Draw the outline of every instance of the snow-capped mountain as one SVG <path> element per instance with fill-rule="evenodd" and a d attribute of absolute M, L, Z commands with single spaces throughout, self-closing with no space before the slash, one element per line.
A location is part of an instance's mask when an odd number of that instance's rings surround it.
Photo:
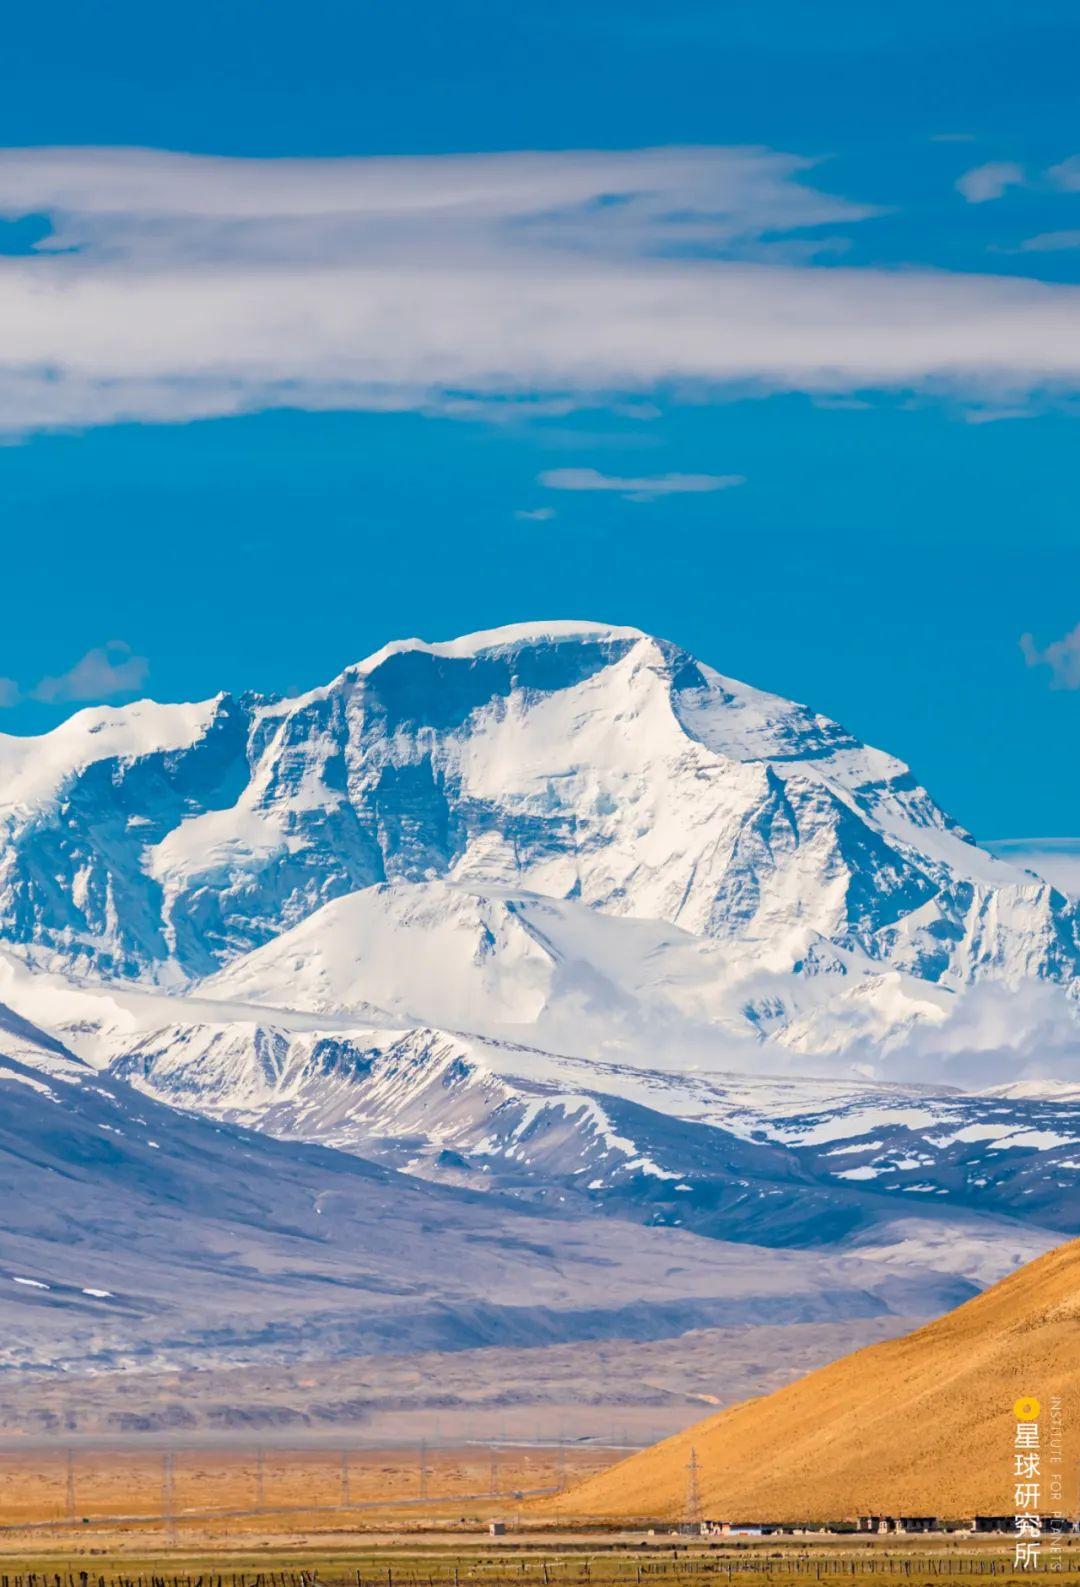
<path fill-rule="evenodd" d="M 443 644 L 395 643 L 298 700 L 222 696 L 198 706 L 140 704 L 83 711 L 41 739 L 0 738 L 0 1000 L 10 1011 L 5 1036 L 66 1067 L 49 1098 L 13 1069 L 0 1095 L 39 1109 L 31 1134 L 63 1116 L 78 1142 L 129 1126 L 84 1116 L 88 1105 L 166 1120 L 153 1128 L 216 1169 L 201 1186 L 259 1172 L 267 1229 L 307 1227 L 300 1203 L 325 1211 L 311 1173 L 362 1177 L 374 1216 L 394 1202 L 399 1242 L 414 1216 L 459 1261 L 461 1231 L 501 1218 L 483 1240 L 521 1242 L 514 1217 L 555 1217 L 544 1237 L 556 1253 L 602 1222 L 633 1250 L 660 1251 L 666 1237 L 754 1255 L 833 1249 L 927 1295 L 945 1282 L 984 1283 L 1080 1225 L 1080 1103 L 1061 1084 L 1080 1079 L 1075 1012 L 1080 975 L 1080 914 L 1075 900 L 979 849 L 900 764 L 808 709 L 726 679 L 673 646 L 628 629 L 561 623 L 504 629 Z M 128 1182 L 121 1160 L 102 1163 L 89 1206 Z M 399 1273 L 380 1246 L 365 1271 L 398 1294 Z M 429 1299 L 459 1315 L 474 1299 L 436 1284 Z M 724 1291 L 720 1277 L 678 1315 L 701 1317 Z M 644 1266 L 617 1302 L 624 1312 L 649 1292 Z M 507 1281 L 542 1298 L 540 1270 Z M 300 1200 L 284 1205 L 270 1187 L 275 1174 Z M 368 1251 L 348 1219 L 341 1238 Z"/>
<path fill-rule="evenodd" d="M 1014 985 L 1032 977 L 1073 985 L 1080 965 L 1076 907 L 1042 881 L 986 855 L 937 807 L 904 765 L 806 708 L 724 678 L 674 646 L 629 629 L 562 623 L 504 629 L 443 644 L 393 643 L 326 686 L 292 701 L 222 696 L 197 706 L 138 705 L 82 711 L 44 739 L 0 739 L 0 932 L 44 962 L 89 973 L 178 985 L 210 974 L 307 919 L 322 904 L 376 885 L 448 880 L 480 891 L 519 888 L 557 900 L 576 900 L 603 916 L 662 922 L 694 938 L 748 945 L 788 969 L 844 971 L 842 954 L 952 989 L 987 979 Z"/>

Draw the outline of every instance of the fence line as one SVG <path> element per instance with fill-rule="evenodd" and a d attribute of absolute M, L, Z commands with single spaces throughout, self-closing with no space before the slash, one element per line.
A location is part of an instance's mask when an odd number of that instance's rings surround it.
<path fill-rule="evenodd" d="M 584 1582 L 593 1587 L 628 1587 L 628 1583 L 687 1583 L 708 1576 L 727 1583 L 749 1578 L 759 1583 L 786 1582 L 794 1578 L 821 1580 L 836 1577 L 897 1576 L 924 1582 L 929 1578 L 1016 1575 L 1011 1553 L 917 1555 L 912 1558 L 868 1553 L 863 1555 L 724 1557 L 700 1559 L 679 1557 L 668 1560 L 536 1560 L 510 1557 L 460 1560 L 454 1563 L 399 1560 L 387 1565 L 339 1566 L 324 1580 L 315 1570 L 157 1574 L 100 1574 L 92 1571 L 0 1573 L 0 1587 L 337 1587 L 497 1587 L 519 1587 L 523 1582 L 555 1587 Z M 1070 1564 L 1064 1568 L 1073 1575 L 1080 1567 Z"/>

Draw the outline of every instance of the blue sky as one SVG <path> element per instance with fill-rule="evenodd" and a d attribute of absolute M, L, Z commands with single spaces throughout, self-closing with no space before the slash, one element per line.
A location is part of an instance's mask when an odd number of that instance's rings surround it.
<path fill-rule="evenodd" d="M 7 285 L 0 367 L 0 486 L 8 596 L 0 647 L 0 728 L 37 732 L 86 699 L 309 687 L 396 635 L 435 637 L 535 616 L 585 616 L 631 623 L 678 640 L 724 671 L 810 702 L 907 759 L 945 805 L 982 837 L 1073 834 L 1080 755 L 1080 559 L 1075 471 L 1080 350 L 1080 141 L 1074 82 L 1080 23 L 1071 4 L 671 4 L 407 4 L 198 4 L 181 12 L 116 3 L 12 16 L 3 74 L 0 239 Z"/>

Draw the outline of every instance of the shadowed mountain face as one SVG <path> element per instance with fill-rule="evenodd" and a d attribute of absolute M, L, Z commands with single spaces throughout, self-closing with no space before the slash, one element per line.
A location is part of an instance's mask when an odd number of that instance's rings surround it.
<path fill-rule="evenodd" d="M 535 1205 L 560 1205 L 651 1224 L 687 1228 L 723 1239 L 790 1247 L 828 1246 L 849 1238 L 876 1240 L 879 1227 L 912 1220 L 935 1246 L 963 1224 L 984 1252 L 997 1236 L 1013 1246 L 1020 1224 L 1068 1232 L 1080 1230 L 1080 1102 L 976 1096 L 913 1087 L 673 1073 L 550 1056 L 527 1048 L 455 1037 L 429 1028 L 397 1033 L 310 1032 L 237 1023 L 156 1029 L 137 1039 L 124 1035 L 110 1072 L 180 1105 L 287 1138 L 318 1140 L 437 1182 L 500 1191 Z M 961 1270 L 986 1276 L 981 1260 Z"/>
<path fill-rule="evenodd" d="M 437 644 L 397 643 L 298 700 L 241 699 L 83 711 L 42 739 L 0 738 L 0 1000 L 0 1174 L 17 1213 L 7 1229 L 9 1360 L 76 1357 L 88 1307 L 101 1360 L 190 1358 L 201 1350 L 275 1355 L 578 1340 L 752 1321 L 782 1295 L 792 1317 L 932 1313 L 1080 1228 L 1080 1100 L 1075 1013 L 1080 956 L 1076 903 L 978 849 L 898 762 L 806 708 L 726 679 L 669 644 L 628 629 L 546 623 Z"/>
<path fill-rule="evenodd" d="M 321 1358 L 393 1351 L 547 1344 L 619 1337 L 648 1340 L 702 1326 L 843 1320 L 932 1311 L 971 1290 L 969 1281 L 926 1262 L 899 1274 L 887 1259 L 736 1247 L 681 1231 L 573 1216 L 557 1207 L 531 1209 L 492 1195 L 425 1183 L 346 1153 L 272 1139 L 173 1110 L 93 1070 L 5 1013 L 0 1043 L 0 1189 L 5 1209 L 0 1241 L 1 1370 L 99 1368 Z"/>
<path fill-rule="evenodd" d="M 1061 1449 L 1062 1504 L 1046 1505 L 1073 1515 L 1077 1504 L 1075 1441 L 1066 1419 L 1080 1389 L 1080 1361 L 1074 1348 L 1080 1319 L 1080 1242 L 1073 1242 L 1039 1259 L 953 1313 L 906 1337 L 888 1341 L 852 1354 L 767 1397 L 736 1406 L 594 1477 L 560 1499 L 560 1513 L 596 1517 L 679 1516 L 685 1504 L 687 1463 L 695 1450 L 704 1510 L 717 1518 L 776 1520 L 840 1519 L 862 1513 L 956 1517 L 1013 1513 L 1015 1400 L 1032 1396 L 1041 1402 L 1041 1437 L 1048 1493 L 1055 1405 L 1068 1442 Z"/>

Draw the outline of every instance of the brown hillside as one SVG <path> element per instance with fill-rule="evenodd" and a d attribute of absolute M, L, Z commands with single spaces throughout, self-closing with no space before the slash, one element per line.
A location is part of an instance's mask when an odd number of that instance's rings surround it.
<path fill-rule="evenodd" d="M 1080 1442 L 1080 1239 L 1050 1252 L 955 1311 L 908 1336 L 862 1349 L 764 1398 L 744 1402 L 620 1463 L 537 1508 L 582 1517 L 680 1517 L 685 1512 L 689 1452 L 696 1450 L 703 1515 L 734 1520 L 837 1519 L 859 1513 L 930 1514 L 948 1517 L 1013 1511 L 1014 1400 L 1033 1395 L 1043 1403 L 1040 1424 L 1044 1473 L 1062 1471 L 1066 1505 L 1075 1513 Z M 1064 1462 L 1050 1466 L 1050 1401 L 1060 1395 L 1064 1425 Z"/>

